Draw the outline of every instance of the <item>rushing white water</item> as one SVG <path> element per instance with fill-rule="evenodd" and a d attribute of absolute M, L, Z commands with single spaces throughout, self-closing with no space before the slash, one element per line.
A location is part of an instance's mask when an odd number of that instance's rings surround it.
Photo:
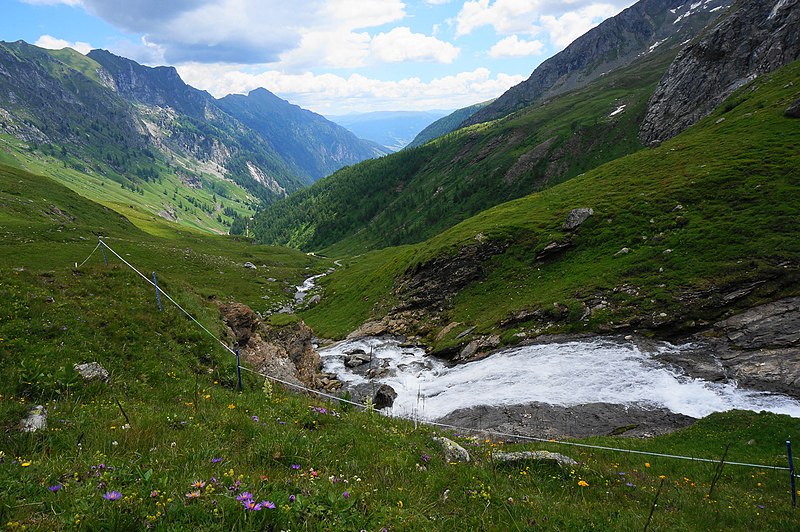
<path fill-rule="evenodd" d="M 800 417 L 800 402 L 784 395 L 742 389 L 733 384 L 715 383 L 689 377 L 657 360 L 660 354 L 680 350 L 680 346 L 660 344 L 654 353 L 641 352 L 633 343 L 603 339 L 536 345 L 507 349 L 482 360 L 450 367 L 415 348 L 401 348 L 396 340 L 366 338 L 342 343 L 320 352 L 325 371 L 337 374 L 340 380 L 352 384 L 370 382 L 344 365 L 348 353 L 358 348 L 373 355 L 373 367 L 388 366 L 388 373 L 375 382 L 389 384 L 398 394 L 392 410 L 392 415 L 436 419 L 458 409 L 482 405 L 507 405 L 540 402 L 563 406 L 600 402 L 661 408 L 699 418 L 714 412 L 735 409 L 758 411 L 763 410 Z"/>

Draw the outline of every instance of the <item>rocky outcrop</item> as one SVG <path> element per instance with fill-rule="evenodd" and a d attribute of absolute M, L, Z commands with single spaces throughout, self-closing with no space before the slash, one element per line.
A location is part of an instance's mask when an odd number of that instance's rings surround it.
<path fill-rule="evenodd" d="M 251 365 L 261 373 L 294 383 L 316 388 L 320 383 L 320 371 L 321 365 L 319 354 L 314 348 L 312 342 L 313 334 L 310 328 L 301 321 L 285 326 L 275 326 L 264 323 L 258 317 L 248 306 L 238 303 L 222 304 L 220 310 L 229 329 L 229 333 L 238 346 L 242 360 Z"/>
<path fill-rule="evenodd" d="M 595 213 L 592 208 L 576 208 L 569 213 L 563 225 L 563 229 L 566 231 L 573 231 L 587 220 L 587 219 Z"/>
<path fill-rule="evenodd" d="M 535 461 L 554 462 L 562 468 L 569 468 L 578 464 L 575 460 L 565 455 L 558 453 L 546 451 L 534 451 L 506 452 L 498 451 L 491 454 L 493 462 L 512 463 L 528 461 Z"/>
<path fill-rule="evenodd" d="M 731 13 L 724 17 L 698 40 L 681 51 L 674 61 L 651 97 L 647 114 L 640 128 L 640 139 L 645 144 L 655 144 L 676 135 L 712 111 L 731 94 L 758 76 L 783 66 L 800 57 L 800 0 L 746 0 L 736 4 Z"/>
<path fill-rule="evenodd" d="M 497 119 L 542 99 L 582 87 L 591 81 L 613 70 L 628 65 L 641 56 L 666 47 L 678 46 L 697 35 L 699 31 L 722 13 L 724 8 L 730 5 L 731 0 L 710 0 L 694 3 L 683 0 L 642 0 L 615 16 L 606 20 L 577 39 L 565 49 L 543 63 L 533 71 L 529 79 L 510 89 L 491 104 L 475 113 L 462 123 L 461 127 Z"/>
<path fill-rule="evenodd" d="M 800 398 L 800 297 L 792 297 L 757 306 L 714 324 L 712 328 L 705 330 L 691 338 L 693 349 L 664 358 L 669 362 L 679 365 L 691 375 L 709 380 L 722 381 L 733 380 L 746 387 L 783 393 Z"/>
<path fill-rule="evenodd" d="M 568 437 L 585 437 L 601 435 L 619 435 L 634 437 L 649 437 L 670 432 L 692 424 L 696 419 L 684 415 L 673 413 L 666 409 L 653 409 L 627 405 L 603 403 L 591 403 L 567 407 L 536 402 L 523 405 L 497 406 L 482 405 L 470 408 L 457 410 L 438 420 L 443 423 L 473 429 L 478 433 L 487 430 L 524 436 L 555 438 Z"/>

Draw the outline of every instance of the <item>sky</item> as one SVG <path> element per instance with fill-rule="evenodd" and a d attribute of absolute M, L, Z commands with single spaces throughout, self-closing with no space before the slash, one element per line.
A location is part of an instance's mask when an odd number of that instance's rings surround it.
<path fill-rule="evenodd" d="M 262 87 L 295 104 L 327 116 L 389 110 L 451 110 L 494 98 L 530 76 L 535 67 L 603 20 L 635 3 L 630 0 L 406 0 L 1 0 L 0 41 L 24 40 L 42 47 L 57 49 L 69 46 L 83 53 L 99 47 L 149 66 L 174 65 L 185 82 L 218 97 Z"/>

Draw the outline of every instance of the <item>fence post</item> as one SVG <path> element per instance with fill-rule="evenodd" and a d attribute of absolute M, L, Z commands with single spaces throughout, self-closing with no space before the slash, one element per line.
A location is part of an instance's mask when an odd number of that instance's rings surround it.
<path fill-rule="evenodd" d="M 105 249 L 105 245 L 103 241 L 101 236 L 98 236 L 99 242 L 100 242 L 100 246 L 103 256 L 106 268 L 107 266 L 108 268 L 108 261 Z"/>
<path fill-rule="evenodd" d="M 796 487 L 795 472 L 793 462 L 791 444 L 791 439 L 786 441 L 789 466 L 790 481 L 792 500 L 792 509 L 796 508 L 797 500 L 797 492 Z"/>
<path fill-rule="evenodd" d="M 161 311 L 162 313 L 163 309 L 160 296 L 160 290 L 157 283 L 157 280 L 155 272 L 152 272 L 153 284 L 154 282 L 157 299 L 157 302 L 160 313 Z"/>
<path fill-rule="evenodd" d="M 240 356 L 238 347 L 235 351 L 237 367 L 238 388 L 241 392 L 243 389 L 241 373 Z"/>

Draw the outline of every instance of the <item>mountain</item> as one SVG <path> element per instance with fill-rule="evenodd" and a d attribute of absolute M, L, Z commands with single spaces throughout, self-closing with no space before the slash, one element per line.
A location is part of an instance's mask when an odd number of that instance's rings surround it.
<path fill-rule="evenodd" d="M 331 117 L 334 122 L 343 126 L 361 138 L 370 140 L 382 146 L 391 151 L 398 151 L 410 143 L 421 130 L 447 113 L 442 111 L 380 111 L 357 114 L 353 114 Z"/>
<path fill-rule="evenodd" d="M 438 137 L 456 130 L 462 123 L 478 111 L 490 104 L 493 100 L 480 103 L 457 110 L 448 115 L 437 120 L 418 133 L 416 137 L 405 147 L 410 148 L 420 146 Z"/>
<path fill-rule="evenodd" d="M 463 128 L 430 144 L 406 150 L 379 161 L 346 169 L 266 209 L 253 223 L 256 236 L 264 243 L 284 244 L 331 253 L 358 253 L 375 248 L 420 242 L 487 208 L 563 182 L 605 163 L 643 148 L 638 133 L 654 89 L 685 42 L 703 30 L 703 23 L 718 16 L 724 9 L 712 2 L 696 7 L 674 7 L 675 3 L 646 0 L 619 15 L 621 20 L 594 29 L 547 64 L 568 68 L 555 94 L 519 110 L 516 114 L 490 124 Z M 609 58 L 617 53 L 625 65 L 588 80 L 584 69 L 570 68 L 565 58 L 580 51 L 588 52 L 579 65 L 610 65 Z M 530 79 L 540 79 L 544 72 L 561 72 L 543 64 Z M 497 107 L 500 98 L 472 116 Z M 567 91 L 571 78 L 580 88 Z M 508 92 L 519 93 L 519 87 Z"/>
<path fill-rule="evenodd" d="M 683 50 L 670 67 L 651 98 L 647 115 L 641 127 L 640 137 L 644 144 L 657 143 L 675 135 L 711 112 L 732 93 L 761 74 L 769 72 L 800 58 L 800 0 L 765 1 L 761 0 L 737 4 L 735 9 Z"/>
<path fill-rule="evenodd" d="M 751 81 L 724 101 L 711 115 L 656 148 L 648 148 L 599 166 L 561 184 L 487 210 L 419 244 L 382 249 L 342 260 L 343 267 L 323 281 L 325 293 L 317 306 L 302 315 L 321 337 L 341 337 L 364 324 L 360 333 L 378 335 L 386 333 L 417 337 L 439 355 L 461 360 L 476 358 L 503 344 L 515 344 L 547 333 L 651 334 L 706 346 L 687 363 L 696 370 L 721 364 L 729 378 L 799 395 L 800 340 L 784 338 L 785 331 L 795 331 L 800 291 L 800 201 L 800 150 L 800 119 L 785 113 L 800 97 L 800 60 L 781 69 Z M 718 358 L 708 353 L 726 353 Z"/>
<path fill-rule="evenodd" d="M 307 250 L 324 250 L 328 253 L 358 253 L 375 248 L 420 242 L 485 209 L 568 180 L 601 164 L 641 149 L 638 133 L 650 96 L 678 51 L 673 48 L 660 47 L 631 64 L 594 81 L 585 87 L 529 107 L 506 119 L 485 125 L 463 128 L 422 146 L 342 170 L 304 190 L 270 206 L 255 218 L 254 228 L 257 238 L 266 243 L 287 244 Z"/>
<path fill-rule="evenodd" d="M 245 231 L 244 220 L 251 216 L 258 205 L 268 204 L 337 169 L 384 152 L 319 116 L 298 108 L 262 90 L 248 97 L 232 97 L 223 101 L 185 84 L 173 67 L 147 67 L 103 50 L 94 50 L 85 56 L 71 49 L 45 50 L 20 41 L 0 44 L 0 131 L 14 139 L 2 145 L 11 163 L 44 173 L 115 209 L 122 209 L 133 219 L 150 226 L 158 217 L 208 231 Z M 114 183 L 121 189 L 111 192 L 107 185 Z"/>
<path fill-rule="evenodd" d="M 608 19 L 578 38 L 565 49 L 539 65 L 527 80 L 510 89 L 491 104 L 463 122 L 462 126 L 480 123 L 500 118 L 535 102 L 585 86 L 589 82 L 627 65 L 657 48 L 680 46 L 693 37 L 731 4 L 733 0 L 711 0 L 691 3 L 684 0 L 642 0 L 613 17 Z"/>
<path fill-rule="evenodd" d="M 343 167 L 365 160 L 386 155 L 389 151 L 373 143 L 359 139 L 351 132 L 317 114 L 285 101 L 263 88 L 259 88 L 246 95 L 229 95 L 217 101 L 220 108 L 266 138 L 287 163 L 296 173 L 314 181 L 326 176 Z"/>

